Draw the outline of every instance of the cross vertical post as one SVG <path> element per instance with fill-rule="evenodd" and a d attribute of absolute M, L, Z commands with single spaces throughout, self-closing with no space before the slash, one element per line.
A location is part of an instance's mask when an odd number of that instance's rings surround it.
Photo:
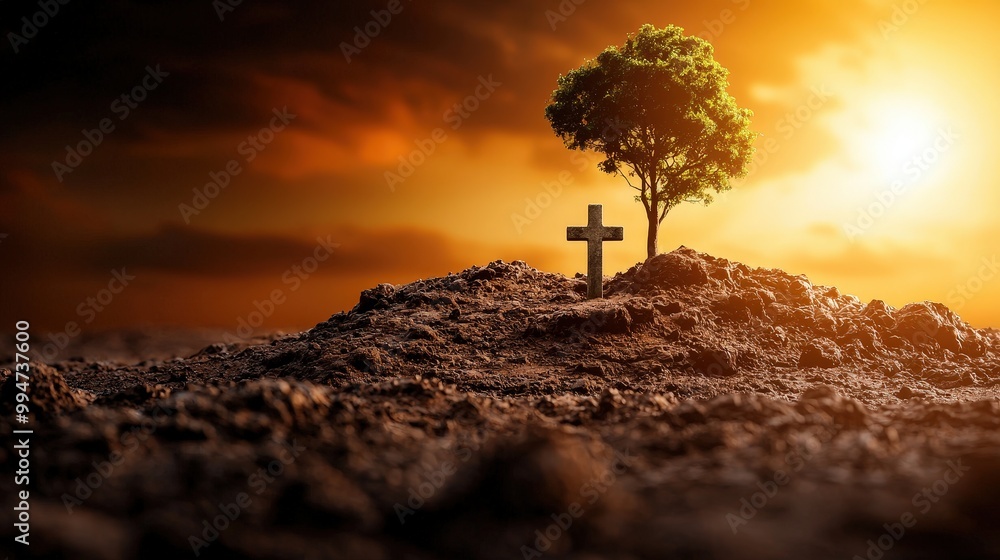
<path fill-rule="evenodd" d="M 588 241 L 588 299 L 594 299 L 603 298 L 603 241 L 623 241 L 623 227 L 611 227 L 603 225 L 603 207 L 599 204 L 590 204 L 589 209 L 588 225 L 584 227 L 572 226 L 567 228 L 567 241 Z"/>

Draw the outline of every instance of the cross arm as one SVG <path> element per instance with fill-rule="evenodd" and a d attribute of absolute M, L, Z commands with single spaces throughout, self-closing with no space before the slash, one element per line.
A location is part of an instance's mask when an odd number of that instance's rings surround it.
<path fill-rule="evenodd" d="M 623 227 L 604 227 L 603 229 L 602 236 L 603 240 L 608 241 L 624 241 Z"/>
<path fill-rule="evenodd" d="M 588 227 L 567 227 L 567 241 L 589 241 L 590 238 L 587 231 Z"/>

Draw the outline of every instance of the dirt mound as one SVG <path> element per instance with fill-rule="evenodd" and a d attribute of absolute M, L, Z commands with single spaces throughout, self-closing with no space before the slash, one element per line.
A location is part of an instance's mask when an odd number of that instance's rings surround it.
<path fill-rule="evenodd" d="M 1000 371 L 997 366 L 1000 340 L 995 332 L 975 330 L 941 304 L 916 303 L 897 310 L 878 300 L 866 304 L 833 288 L 813 285 L 807 278 L 774 270 L 756 269 L 683 248 L 651 259 L 608 281 L 607 300 L 585 300 L 585 280 L 540 272 L 521 262 L 496 262 L 445 277 L 402 286 L 382 285 L 364 292 L 352 312 L 336 315 L 307 333 L 264 348 L 251 349 L 246 359 L 237 361 L 243 369 L 266 364 L 254 374 L 288 375 L 325 383 L 363 382 L 398 373 L 438 377 L 462 388 L 494 394 L 542 394 L 578 385 L 582 373 L 598 385 L 612 381 L 620 389 L 663 391 L 682 384 L 688 396 L 737 390 L 761 391 L 776 378 L 783 379 L 776 393 L 789 398 L 804 388 L 802 381 L 820 379 L 868 403 L 889 402 L 904 386 L 936 398 L 949 398 L 955 389 L 992 386 Z M 873 393 L 858 390 L 860 385 L 848 381 L 858 374 L 890 389 Z"/>
<path fill-rule="evenodd" d="M 46 419 L 77 410 L 86 404 L 88 394 L 69 388 L 61 374 L 54 369 L 42 363 L 32 363 L 29 374 L 30 383 L 24 378 L 19 378 L 9 370 L 3 371 L 0 383 L 0 411 L 7 416 L 11 416 L 16 412 L 17 394 L 23 392 L 18 385 L 23 383 L 30 400 L 30 410 L 29 419 L 34 420 Z"/>
<path fill-rule="evenodd" d="M 304 332 L 252 346 L 216 344 L 185 359 L 127 365 L 71 361 L 35 369 L 36 408 L 33 491 L 33 552 L 41 556 L 116 559 L 198 557 L 243 558 L 650 558 L 876 558 L 895 548 L 901 557 L 994 557 L 1000 548 L 990 525 L 1000 488 L 990 475 L 1000 463 L 1000 416 L 994 381 L 1000 374 L 998 332 L 974 330 L 940 304 L 918 303 L 897 310 L 879 301 L 867 303 L 781 271 L 756 269 L 683 249 L 647 261 L 607 281 L 606 300 L 587 301 L 585 281 L 502 261 L 405 286 L 379 285 L 361 294 L 358 305 Z M 13 499 L 12 477 L 1 478 L 0 497 Z M 0 455 L 13 448 L 6 429 Z M 7 509 L 0 519 L 9 532 L 13 521 Z"/>
<path fill-rule="evenodd" d="M 990 366 L 997 363 L 997 337 L 975 330 L 944 305 L 928 302 L 911 304 L 897 310 L 877 300 L 864 304 L 856 297 L 842 294 L 835 288 L 813 285 L 805 276 L 794 276 L 779 270 L 752 269 L 747 266 L 682 248 L 672 253 L 657 256 L 615 277 L 608 292 L 651 299 L 673 299 L 692 311 L 688 323 L 692 329 L 699 325 L 726 342 L 750 341 L 757 354 L 775 357 L 764 365 L 771 366 L 786 364 L 790 358 L 802 368 L 831 368 L 843 366 L 895 373 L 904 368 L 911 374 L 945 385 L 953 385 L 955 380 L 943 371 L 971 368 L 990 378 L 993 372 Z M 979 379 L 965 378 L 962 382 L 975 383 Z"/>

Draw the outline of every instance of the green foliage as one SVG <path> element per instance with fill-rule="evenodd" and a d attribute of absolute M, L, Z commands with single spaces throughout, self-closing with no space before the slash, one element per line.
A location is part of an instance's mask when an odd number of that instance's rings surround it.
<path fill-rule="evenodd" d="M 712 44 L 700 38 L 684 35 L 683 29 L 672 25 L 662 29 L 646 24 L 621 47 L 611 47 L 579 68 L 560 78 L 545 113 L 553 129 L 570 149 L 593 150 L 607 157 L 599 166 L 603 172 L 623 175 L 645 206 L 652 234 L 671 208 L 682 202 L 712 202 L 712 193 L 731 189 L 730 179 L 745 176 L 747 166 L 752 159 L 755 133 L 750 130 L 751 111 L 740 108 L 727 90 L 729 72 L 714 60 Z"/>

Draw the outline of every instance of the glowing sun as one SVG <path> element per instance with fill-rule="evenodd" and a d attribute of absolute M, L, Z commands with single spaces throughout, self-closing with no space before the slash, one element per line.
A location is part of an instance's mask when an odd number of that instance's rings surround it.
<path fill-rule="evenodd" d="M 899 174 L 908 162 L 932 145 L 940 122 L 936 111 L 933 106 L 915 101 L 895 100 L 874 103 L 865 114 L 859 156 L 870 168 L 888 176 Z"/>

